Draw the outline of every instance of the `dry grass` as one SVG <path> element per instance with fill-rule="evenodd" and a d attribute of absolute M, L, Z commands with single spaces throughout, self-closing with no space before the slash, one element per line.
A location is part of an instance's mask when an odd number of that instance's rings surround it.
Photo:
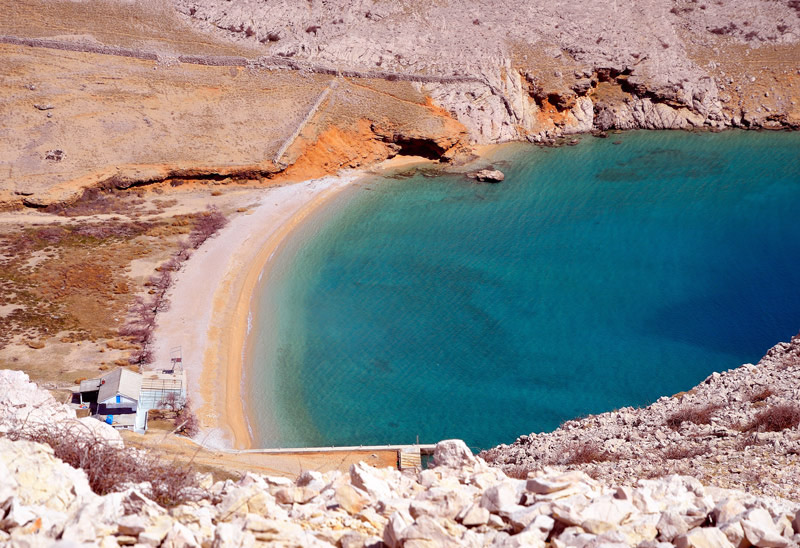
<path fill-rule="evenodd" d="M 666 419 L 665 424 L 674 430 L 679 429 L 684 422 L 688 422 L 700 425 L 705 424 L 710 424 L 714 414 L 722 406 L 716 405 L 707 405 L 700 407 L 685 407 L 675 412 Z"/>
<path fill-rule="evenodd" d="M 163 506 L 170 507 L 195 499 L 197 494 L 197 475 L 191 464 L 167 461 L 154 452 L 117 447 L 91 435 L 86 427 L 80 424 L 70 429 L 56 428 L 48 426 L 33 427 L 23 426 L 6 434 L 11 440 L 26 440 L 44 444 L 52 448 L 56 457 L 73 467 L 86 473 L 91 489 L 99 495 L 123 490 L 132 484 L 149 483 L 150 487 L 145 494 Z"/>
<path fill-rule="evenodd" d="M 670 460 L 681 460 L 701 456 L 707 454 L 711 449 L 707 446 L 701 446 L 697 447 L 687 446 L 679 446 L 675 445 L 663 451 L 662 454 L 663 458 Z"/>
<path fill-rule="evenodd" d="M 127 318 L 140 319 L 143 311 L 147 312 L 146 330 L 152 330 L 155 312 L 167 306 L 163 296 L 181 262 L 227 221 L 216 208 L 200 212 L 147 220 L 127 220 L 117 217 L 106 220 L 57 222 L 42 226 L 13 228 L 0 235 L 0 306 L 5 306 L 7 312 L 0 316 L 0 351 L 11 344 L 6 357 L 13 357 L 15 346 L 24 345 L 33 350 L 48 352 L 50 342 L 71 343 L 106 340 L 108 350 L 118 351 L 97 364 L 103 366 L 110 364 L 129 365 L 131 353 L 136 363 L 142 362 L 141 355 L 148 340 L 142 340 L 138 333 L 125 333 Z M 125 194 L 94 191 L 60 212 L 66 215 L 122 210 L 132 215 L 141 200 L 135 190 Z M 158 263 L 166 255 L 168 259 L 150 279 L 133 278 L 126 272 L 133 261 Z M 136 297 L 144 292 L 160 299 L 154 303 Z M 156 200 L 159 206 L 170 206 L 174 200 Z M 53 371 L 53 377 L 59 377 L 63 371 Z"/>
<path fill-rule="evenodd" d="M 504 473 L 510 478 L 521 479 L 527 479 L 531 473 L 535 472 L 540 469 L 531 465 L 516 465 L 503 469 Z"/>
<path fill-rule="evenodd" d="M 559 464 L 573 465 L 612 461 L 616 460 L 614 456 L 602 449 L 599 444 L 592 442 L 588 442 L 574 441 L 565 448 L 564 454 L 559 460 Z"/>
<path fill-rule="evenodd" d="M 800 407 L 796 404 L 778 404 L 763 410 L 759 412 L 750 424 L 746 428 L 747 431 L 773 432 L 779 432 L 787 429 L 796 428 L 800 423 Z"/>
<path fill-rule="evenodd" d="M 753 403 L 763 402 L 764 401 L 771 396 L 774 395 L 774 391 L 769 387 L 765 387 L 765 388 L 750 395 L 749 401 Z"/>
<path fill-rule="evenodd" d="M 131 282 L 124 271 L 130 261 L 146 254 L 149 249 L 138 239 L 150 226 L 144 223 L 109 221 L 100 223 L 56 224 L 5 232 L 0 238 L 0 305 L 11 305 L 15 307 L 11 313 L 0 317 L 0 349 L 19 336 L 29 340 L 41 340 L 64 332 L 72 342 L 115 335 L 114 318 L 128 306 Z"/>

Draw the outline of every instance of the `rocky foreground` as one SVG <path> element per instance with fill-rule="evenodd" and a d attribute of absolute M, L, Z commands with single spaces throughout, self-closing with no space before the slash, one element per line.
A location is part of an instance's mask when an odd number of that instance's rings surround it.
<path fill-rule="evenodd" d="M 437 443 L 432 469 L 401 472 L 356 463 L 347 473 L 307 471 L 295 480 L 244 474 L 239 480 L 214 481 L 210 475 L 199 475 L 166 496 L 153 479 L 120 484 L 101 495 L 95 493 L 105 478 L 94 470 L 75 469 L 55 456 L 52 446 L 26 440 L 19 433 L 44 426 L 86 441 L 114 449 L 104 459 L 115 462 L 115 453 L 131 452 L 103 424 L 76 420 L 74 412 L 28 381 L 25 373 L 0 370 L 0 545 L 16 547 L 57 546 L 104 546 L 223 547 L 263 545 L 286 546 L 557 546 L 783 547 L 800 545 L 800 501 L 705 485 L 693 477 L 652 473 L 658 479 L 636 479 L 632 458 L 615 462 L 616 474 L 602 465 L 591 470 L 597 479 L 568 466 L 531 466 L 522 479 L 511 477 L 470 452 L 462 441 L 450 440 Z M 663 399 L 646 411 L 626 410 L 568 424 L 556 433 L 522 438 L 512 447 L 500 447 L 489 454 L 497 461 L 501 454 L 548 458 L 559 440 L 591 440 L 607 437 L 613 417 L 618 423 L 616 441 L 602 445 L 608 452 L 643 451 L 623 438 L 636 439 L 650 415 L 668 404 Z M 765 381 L 784 397 L 796 396 L 797 382 L 778 385 L 780 371 L 797 374 L 797 365 L 779 367 L 797 354 L 798 339 L 774 348 L 761 364 L 714 376 L 693 391 L 698 398 L 708 389 L 730 386 L 749 377 Z M 755 471 L 762 465 L 775 477 L 796 470 L 781 470 L 777 462 L 788 446 L 783 440 L 797 440 L 797 427 L 759 446 L 756 456 L 743 449 L 737 461 Z M 657 459 L 657 444 L 693 443 L 693 438 L 726 440 L 721 423 L 706 427 L 688 426 L 657 436 L 638 462 Z M 747 398 L 730 398 L 731 390 L 716 394 L 728 406 L 719 415 L 727 425 L 736 414 L 734 403 Z M 735 454 L 715 447 L 713 458 L 732 459 Z M 124 461 L 146 464 L 148 457 L 133 450 L 134 461 Z M 791 491 L 797 475 L 777 483 Z M 742 394 L 761 385 L 742 384 Z M 175 477 L 185 472 L 183 465 L 175 465 Z M 110 465 L 108 474 L 122 469 Z"/>

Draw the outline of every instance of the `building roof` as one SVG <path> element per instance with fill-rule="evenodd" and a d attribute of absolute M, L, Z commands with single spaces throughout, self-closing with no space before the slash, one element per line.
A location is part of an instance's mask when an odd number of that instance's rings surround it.
<path fill-rule="evenodd" d="M 119 368 L 100 378 L 100 385 L 98 397 L 98 402 L 102 402 L 118 394 L 134 400 L 138 401 L 142 383 L 142 375 L 126 369 Z"/>
<path fill-rule="evenodd" d="M 183 371 L 178 371 L 172 374 L 156 371 L 147 371 L 143 375 L 141 390 L 156 390 L 160 391 L 165 390 L 181 391 L 183 389 L 185 378 Z"/>
<path fill-rule="evenodd" d="M 79 392 L 89 392 L 99 390 L 101 379 L 98 378 L 96 379 L 81 380 L 80 385 Z"/>

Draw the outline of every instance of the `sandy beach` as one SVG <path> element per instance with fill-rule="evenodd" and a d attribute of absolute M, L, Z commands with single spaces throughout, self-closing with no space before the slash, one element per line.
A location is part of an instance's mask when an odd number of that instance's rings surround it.
<path fill-rule="evenodd" d="M 267 263 L 289 233 L 318 208 L 360 177 L 361 172 L 352 172 L 344 175 L 327 177 L 254 192 L 243 199 L 243 205 L 252 204 L 250 210 L 237 216 L 221 231 L 197 250 L 177 276 L 168 294 L 171 304 L 169 310 L 159 314 L 154 346 L 155 356 L 153 367 L 160 368 L 170 364 L 170 350 L 181 346 L 183 362 L 187 374 L 189 399 L 200 420 L 201 430 L 197 440 L 212 448 L 249 448 L 252 442 L 244 411 L 246 404 L 242 396 L 243 351 L 248 330 L 248 318 L 252 296 Z"/>
<path fill-rule="evenodd" d="M 340 192 L 368 174 L 362 171 L 352 171 L 336 176 L 331 176 L 248 193 L 241 198 L 241 206 L 249 210 L 235 216 L 226 227 L 197 250 L 177 275 L 168 293 L 170 308 L 158 315 L 152 368 L 165 368 L 170 362 L 170 350 L 180 347 L 187 376 L 189 400 L 200 421 L 201 433 L 195 438 L 206 447 L 218 449 L 243 449 L 252 447 L 253 440 L 246 416 L 248 406 L 242 387 L 245 377 L 246 346 L 251 306 L 262 273 L 268 272 L 270 260 L 289 234 Z M 403 156 L 376 165 L 377 171 L 386 172 L 435 163 L 423 158 Z"/>

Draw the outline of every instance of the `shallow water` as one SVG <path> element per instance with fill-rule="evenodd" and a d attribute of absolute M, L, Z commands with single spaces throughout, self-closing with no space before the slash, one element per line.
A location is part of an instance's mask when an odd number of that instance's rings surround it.
<path fill-rule="evenodd" d="M 578 146 L 550 150 L 518 145 L 502 148 L 494 158 L 506 173 L 506 181 L 497 185 L 479 184 L 457 175 L 376 180 L 362 185 L 292 236 L 271 271 L 251 337 L 253 363 L 246 378 L 258 446 L 347 445 L 425 442 L 459 436 L 476 449 L 511 442 L 520 434 L 551 430 L 567 419 L 629 405 L 640 406 L 695 385 L 709 374 L 758 360 L 770 346 L 795 334 L 800 326 L 800 236 L 800 133 L 731 133 L 635 132 L 598 139 L 586 136 Z"/>

